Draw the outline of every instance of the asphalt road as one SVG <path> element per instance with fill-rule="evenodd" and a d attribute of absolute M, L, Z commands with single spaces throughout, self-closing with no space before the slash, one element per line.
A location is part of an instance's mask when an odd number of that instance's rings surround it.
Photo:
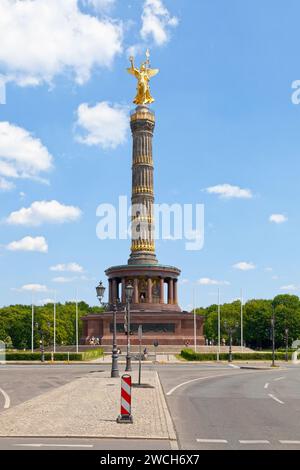
<path fill-rule="evenodd" d="M 143 365 L 146 369 L 156 367 L 159 373 L 173 421 L 176 429 L 180 449 L 295 449 L 300 450 L 300 368 L 291 366 L 269 371 L 241 370 L 224 365 L 206 364 Z M 75 379 L 100 370 L 110 369 L 109 364 L 59 365 L 44 365 L 16 365 L 0 366 L 0 413 L 8 407 L 12 407 L 22 402 Z M 0 439 L 0 449 L 92 449 L 97 450 L 106 449 L 170 449 L 168 441 L 98 440 L 65 439 Z M 119 370 L 123 372 L 124 366 Z"/>
<path fill-rule="evenodd" d="M 105 370 L 106 366 L 101 364 L 87 365 L 44 365 L 40 364 L 32 365 L 0 365 L 0 413 L 5 405 L 5 393 L 9 398 L 9 406 L 11 407 L 42 394 L 54 388 L 64 385 L 69 382 L 75 380 L 95 371 Z"/>
<path fill-rule="evenodd" d="M 180 449 L 209 449 L 265 449 L 300 449 L 300 367 L 291 367 L 278 370 L 266 371 L 224 370 L 204 371 L 196 368 L 192 371 L 182 371 L 181 376 L 176 369 L 176 375 L 169 368 L 159 371 L 177 433 Z"/>

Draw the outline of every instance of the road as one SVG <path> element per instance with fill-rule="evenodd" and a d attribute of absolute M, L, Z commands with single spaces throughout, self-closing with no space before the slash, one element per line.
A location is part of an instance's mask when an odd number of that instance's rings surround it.
<path fill-rule="evenodd" d="M 158 371 L 177 434 L 179 448 L 184 449 L 300 449 L 300 368 L 291 366 L 273 370 L 244 370 L 223 365 L 207 364 L 186 364 L 146 365 L 145 369 L 155 367 Z M 0 412 L 47 391 L 88 374 L 110 368 L 109 364 L 55 365 L 16 365 L 0 366 Z M 169 443 L 165 441 L 101 440 L 67 439 L 8 439 L 0 439 L 0 449 L 53 449 L 170 449 Z"/>
<path fill-rule="evenodd" d="M 296 367 L 291 367 L 280 370 L 265 371 L 238 370 L 198 370 L 195 366 L 195 370 L 185 371 L 179 377 L 177 369 L 175 374 L 169 369 L 161 371 L 160 375 L 178 437 L 180 449 L 295 449 L 300 450 L 300 369 Z"/>

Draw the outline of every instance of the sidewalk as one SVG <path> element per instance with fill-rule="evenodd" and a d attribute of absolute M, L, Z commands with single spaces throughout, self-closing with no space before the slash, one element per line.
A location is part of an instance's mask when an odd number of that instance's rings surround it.
<path fill-rule="evenodd" d="M 176 436 L 160 383 L 158 375 L 155 371 L 143 371 L 142 382 L 148 384 L 148 388 L 132 388 L 132 404 L 133 424 L 117 424 L 116 419 L 120 412 L 120 379 L 112 379 L 108 376 L 108 372 L 98 372 L 90 374 L 14 407 L 0 414 L 0 437 L 69 437 L 92 438 L 124 438 L 147 439 L 165 439 L 176 442 Z M 133 381 L 137 383 L 137 373 L 133 372 Z"/>

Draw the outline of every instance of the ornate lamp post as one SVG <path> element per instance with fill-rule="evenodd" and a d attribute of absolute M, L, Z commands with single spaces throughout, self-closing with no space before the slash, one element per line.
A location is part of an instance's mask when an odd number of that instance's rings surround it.
<path fill-rule="evenodd" d="M 118 305 L 116 302 L 112 304 L 107 304 L 103 303 L 103 298 L 106 290 L 103 284 L 101 280 L 99 284 L 96 288 L 96 294 L 100 304 L 109 309 L 113 311 L 113 338 L 112 355 L 112 359 L 111 378 L 119 378 L 118 360 L 119 354 L 118 356 L 117 339 L 117 317 Z"/>
<path fill-rule="evenodd" d="M 224 323 L 224 328 L 227 333 L 229 336 L 229 360 L 228 360 L 231 364 L 232 360 L 232 343 L 233 335 L 238 328 L 239 328 L 239 324 L 237 322 L 233 327 L 232 325 L 228 325 L 226 321 Z"/>
<path fill-rule="evenodd" d="M 134 290 L 134 289 L 131 285 L 127 285 L 125 288 L 126 303 L 127 317 L 127 329 L 126 327 L 127 333 L 127 346 L 126 365 L 126 369 L 125 369 L 127 372 L 132 371 L 131 363 L 130 346 L 130 336 L 131 332 L 130 317 L 130 305 L 132 301 Z"/>

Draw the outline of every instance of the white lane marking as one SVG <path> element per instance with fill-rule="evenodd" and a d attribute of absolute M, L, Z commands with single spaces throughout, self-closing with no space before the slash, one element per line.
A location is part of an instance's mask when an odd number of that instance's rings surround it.
<path fill-rule="evenodd" d="M 281 377 L 274 379 L 274 381 L 279 381 L 285 379 L 285 377 Z"/>
<path fill-rule="evenodd" d="M 234 364 L 229 364 L 229 367 L 236 369 L 240 369 L 240 367 Z"/>
<path fill-rule="evenodd" d="M 220 374 L 207 376 L 189 380 L 189 381 L 184 382 L 172 388 L 166 395 L 169 396 L 173 394 L 173 392 L 182 387 L 186 385 L 194 382 L 208 379 L 213 378 L 228 376 L 230 377 L 231 375 L 227 373 L 225 374 Z"/>
<path fill-rule="evenodd" d="M 284 440 L 282 440 L 278 441 L 282 444 L 291 445 L 300 445 L 300 441 Z"/>
<path fill-rule="evenodd" d="M 269 383 L 267 383 L 264 385 L 264 389 L 268 389 L 269 385 Z"/>
<path fill-rule="evenodd" d="M 239 440 L 239 443 L 242 444 L 269 444 L 271 443 L 267 440 Z"/>
<path fill-rule="evenodd" d="M 14 444 L 14 446 L 33 447 L 60 447 L 81 448 L 92 448 L 94 447 L 93 445 L 89 445 L 71 444 L 60 444 L 42 443 L 35 443 L 25 444 L 19 443 L 21 444 Z"/>
<path fill-rule="evenodd" d="M 268 394 L 268 396 L 280 404 L 284 404 L 285 403 L 273 395 L 272 394 Z"/>
<path fill-rule="evenodd" d="M 10 406 L 10 398 L 6 392 L 2 389 L 0 387 L 0 394 L 1 392 L 5 400 L 4 407 L 4 409 L 8 409 Z"/>
<path fill-rule="evenodd" d="M 197 439 L 195 440 L 199 443 L 228 443 L 228 441 L 223 439 Z"/>

